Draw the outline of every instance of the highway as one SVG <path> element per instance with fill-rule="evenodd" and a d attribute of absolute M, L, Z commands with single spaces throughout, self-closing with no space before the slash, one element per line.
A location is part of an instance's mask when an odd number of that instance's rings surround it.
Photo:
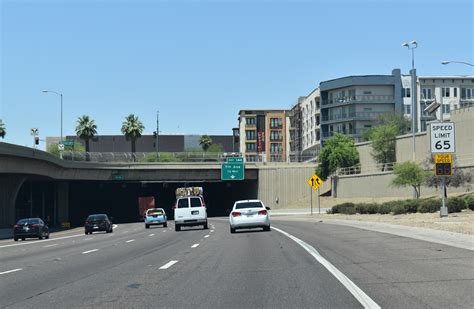
<path fill-rule="evenodd" d="M 474 279 L 474 251 L 466 250 L 387 234 L 330 224 L 275 220 L 271 232 L 245 231 L 230 234 L 226 218 L 212 218 L 209 230 L 191 228 L 175 233 L 172 221 L 167 228 L 155 227 L 146 230 L 143 223 L 118 224 L 112 234 L 99 233 L 85 236 L 82 229 L 59 235 L 52 234 L 50 240 L 0 241 L 0 308 L 153 308 L 157 307 L 178 308 L 359 308 L 363 307 L 402 308 L 470 308 L 473 303 Z"/>

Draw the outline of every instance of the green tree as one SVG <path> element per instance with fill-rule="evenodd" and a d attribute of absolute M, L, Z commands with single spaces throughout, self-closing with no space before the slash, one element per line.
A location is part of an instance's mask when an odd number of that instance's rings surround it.
<path fill-rule="evenodd" d="M 371 136 L 372 144 L 372 152 L 371 154 L 377 163 L 390 163 L 396 161 L 396 138 L 398 130 L 395 125 L 382 125 L 374 128 Z"/>
<path fill-rule="evenodd" d="M 131 149 L 132 153 L 136 153 L 136 140 L 141 137 L 142 132 L 145 128 L 141 121 L 140 121 L 138 117 L 133 114 L 128 115 L 122 125 L 121 132 L 123 133 L 127 140 L 131 141 Z"/>
<path fill-rule="evenodd" d="M 78 155 L 77 153 L 82 153 L 82 154 L 86 151 L 85 150 L 84 146 L 77 140 L 75 140 L 73 146 L 65 146 L 65 150 L 64 155 L 71 159 L 77 160 L 81 160 L 81 157 L 83 160 L 83 155 Z M 58 147 L 58 143 L 53 143 L 48 145 L 46 151 L 58 157 L 60 156 L 60 155 Z M 72 152 L 74 152 L 75 154 L 73 158 Z"/>
<path fill-rule="evenodd" d="M 374 126 L 362 134 L 362 139 L 366 141 L 370 141 L 373 139 L 372 136 L 375 132 L 378 127 L 388 125 L 394 126 L 396 129 L 396 135 L 402 135 L 408 133 L 411 129 L 411 125 L 409 120 L 404 117 L 403 113 L 385 113 L 378 116 Z"/>
<path fill-rule="evenodd" d="M 359 163 L 359 155 L 357 149 L 356 149 L 354 140 L 350 137 L 342 134 L 336 133 L 335 136 L 326 141 L 318 158 L 318 165 L 316 169 L 316 174 L 324 180 L 331 174 L 335 172 L 338 168 L 354 166 Z"/>
<path fill-rule="evenodd" d="M 97 125 L 96 125 L 94 120 L 90 119 L 88 115 L 82 115 L 84 116 L 78 118 L 77 123 L 75 130 L 76 130 L 76 135 L 83 140 L 84 140 L 85 144 L 85 149 L 87 153 L 88 153 L 90 149 L 89 146 L 89 142 L 97 133 Z"/>
<path fill-rule="evenodd" d="M 416 198 L 420 198 L 420 187 L 426 180 L 429 175 L 429 172 L 424 171 L 421 166 L 411 161 L 400 163 L 395 165 L 394 170 L 395 177 L 392 182 L 392 186 L 399 187 L 412 186 L 416 193 Z"/>
<path fill-rule="evenodd" d="M 199 143 L 202 148 L 206 153 L 207 151 L 212 144 L 213 142 L 211 138 L 207 135 L 202 135 L 199 140 Z"/>
<path fill-rule="evenodd" d="M 224 146 L 223 148 L 222 144 L 212 144 L 208 149 L 207 151 L 209 152 L 216 153 L 220 153 L 224 152 Z"/>
<path fill-rule="evenodd" d="M 0 121 L 0 136 L 3 140 L 6 135 L 6 131 L 5 124 L 2 120 L 1 118 Z"/>

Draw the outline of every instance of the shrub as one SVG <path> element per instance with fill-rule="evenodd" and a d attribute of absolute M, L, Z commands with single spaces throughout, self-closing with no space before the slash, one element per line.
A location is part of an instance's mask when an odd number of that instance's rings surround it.
<path fill-rule="evenodd" d="M 466 205 L 466 207 L 470 209 L 470 210 L 474 210 L 474 195 L 468 195 L 464 198 Z"/>
<path fill-rule="evenodd" d="M 372 204 L 367 204 L 367 213 L 371 214 L 375 214 L 378 213 L 379 209 L 379 205 L 374 203 L 370 203 Z"/>
<path fill-rule="evenodd" d="M 396 215 L 402 214 L 406 214 L 407 212 L 406 204 L 397 204 L 399 205 L 395 205 L 392 209 L 393 214 Z"/>
<path fill-rule="evenodd" d="M 451 197 L 446 200 L 446 204 L 449 213 L 460 212 L 461 212 L 461 210 L 466 208 L 466 205 L 465 200 L 459 197 Z"/>
<path fill-rule="evenodd" d="M 337 213 L 346 214 L 355 214 L 356 212 L 355 205 L 352 203 L 341 203 L 343 204 L 339 204 L 332 207 L 332 212 L 333 214 Z"/>
<path fill-rule="evenodd" d="M 359 203 L 355 205 L 355 209 L 357 213 L 362 214 L 366 214 L 368 213 L 367 208 L 367 204 L 363 203 Z"/>
<path fill-rule="evenodd" d="M 392 202 L 387 202 L 389 203 L 385 203 L 379 206 L 378 212 L 381 214 L 389 214 L 392 210 L 394 207 L 394 205 L 392 205 Z"/>
<path fill-rule="evenodd" d="M 403 204 L 406 211 L 406 213 L 416 213 L 420 204 L 420 200 L 416 199 L 412 199 L 410 200 L 405 200 Z"/>
<path fill-rule="evenodd" d="M 427 199 L 420 201 L 418 208 L 418 212 L 423 213 L 433 213 L 439 211 L 441 206 L 441 200 L 439 199 Z"/>

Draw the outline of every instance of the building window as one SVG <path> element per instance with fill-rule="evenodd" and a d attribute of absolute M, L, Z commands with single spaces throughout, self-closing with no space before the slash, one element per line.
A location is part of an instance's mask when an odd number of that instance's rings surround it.
<path fill-rule="evenodd" d="M 282 140 L 282 133 L 279 129 L 278 131 L 271 131 L 270 134 L 270 140 L 273 141 L 278 141 Z"/>
<path fill-rule="evenodd" d="M 443 113 L 445 114 L 449 114 L 450 112 L 450 105 L 448 104 L 443 104 Z"/>
<path fill-rule="evenodd" d="M 254 130 L 246 130 L 246 139 L 249 140 L 256 140 L 256 131 Z"/>
<path fill-rule="evenodd" d="M 320 117 L 318 114 L 316 117 L 316 126 L 319 126 L 320 124 Z"/>
<path fill-rule="evenodd" d="M 270 152 L 273 153 L 281 153 L 283 152 L 283 148 L 281 143 L 271 143 L 270 146 Z"/>
<path fill-rule="evenodd" d="M 474 88 L 461 88 L 461 99 L 474 99 Z"/>
<path fill-rule="evenodd" d="M 316 134 L 316 140 L 319 141 L 320 139 L 320 131 L 317 131 Z"/>
<path fill-rule="evenodd" d="M 445 97 L 450 97 L 450 88 L 442 88 L 442 96 Z"/>
<path fill-rule="evenodd" d="M 282 161 L 283 157 L 280 155 L 271 155 L 270 157 L 270 161 L 273 162 L 282 162 L 283 160 Z"/>
<path fill-rule="evenodd" d="M 256 144 L 254 143 L 246 143 L 246 151 L 248 152 L 252 152 L 256 151 Z"/>
<path fill-rule="evenodd" d="M 456 97 L 457 97 L 457 90 L 459 89 L 455 88 L 453 90 L 453 96 Z"/>
<path fill-rule="evenodd" d="M 432 89 L 430 88 L 422 88 L 422 99 L 427 100 L 431 100 L 432 98 Z"/>
<path fill-rule="evenodd" d="M 411 96 L 411 88 L 403 88 L 402 90 L 403 94 L 403 97 L 410 98 Z"/>
<path fill-rule="evenodd" d="M 255 155 L 247 155 L 246 157 L 246 161 L 249 162 L 257 162 L 257 156 Z"/>
<path fill-rule="evenodd" d="M 270 121 L 270 128 L 282 128 L 282 118 L 271 118 Z"/>
<path fill-rule="evenodd" d="M 316 109 L 320 109 L 320 101 L 316 101 Z"/>
<path fill-rule="evenodd" d="M 365 95 L 369 95 L 372 94 L 372 91 L 363 91 L 364 96 Z"/>
<path fill-rule="evenodd" d="M 411 115 L 411 105 L 407 104 L 405 105 L 404 106 L 404 114 L 409 115 Z"/>
<path fill-rule="evenodd" d="M 252 117 L 247 117 L 246 120 L 246 125 L 255 125 L 256 123 L 256 118 Z"/>

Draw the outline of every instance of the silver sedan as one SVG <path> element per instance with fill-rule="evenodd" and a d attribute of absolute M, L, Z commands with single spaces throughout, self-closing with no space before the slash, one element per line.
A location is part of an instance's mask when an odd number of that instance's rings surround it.
<path fill-rule="evenodd" d="M 249 228 L 263 228 L 264 231 L 270 231 L 270 222 L 268 210 L 270 210 L 270 207 L 265 207 L 262 201 L 258 200 L 243 200 L 239 201 L 236 201 L 229 216 L 230 230 L 231 233 L 235 233 L 236 229 Z"/>

